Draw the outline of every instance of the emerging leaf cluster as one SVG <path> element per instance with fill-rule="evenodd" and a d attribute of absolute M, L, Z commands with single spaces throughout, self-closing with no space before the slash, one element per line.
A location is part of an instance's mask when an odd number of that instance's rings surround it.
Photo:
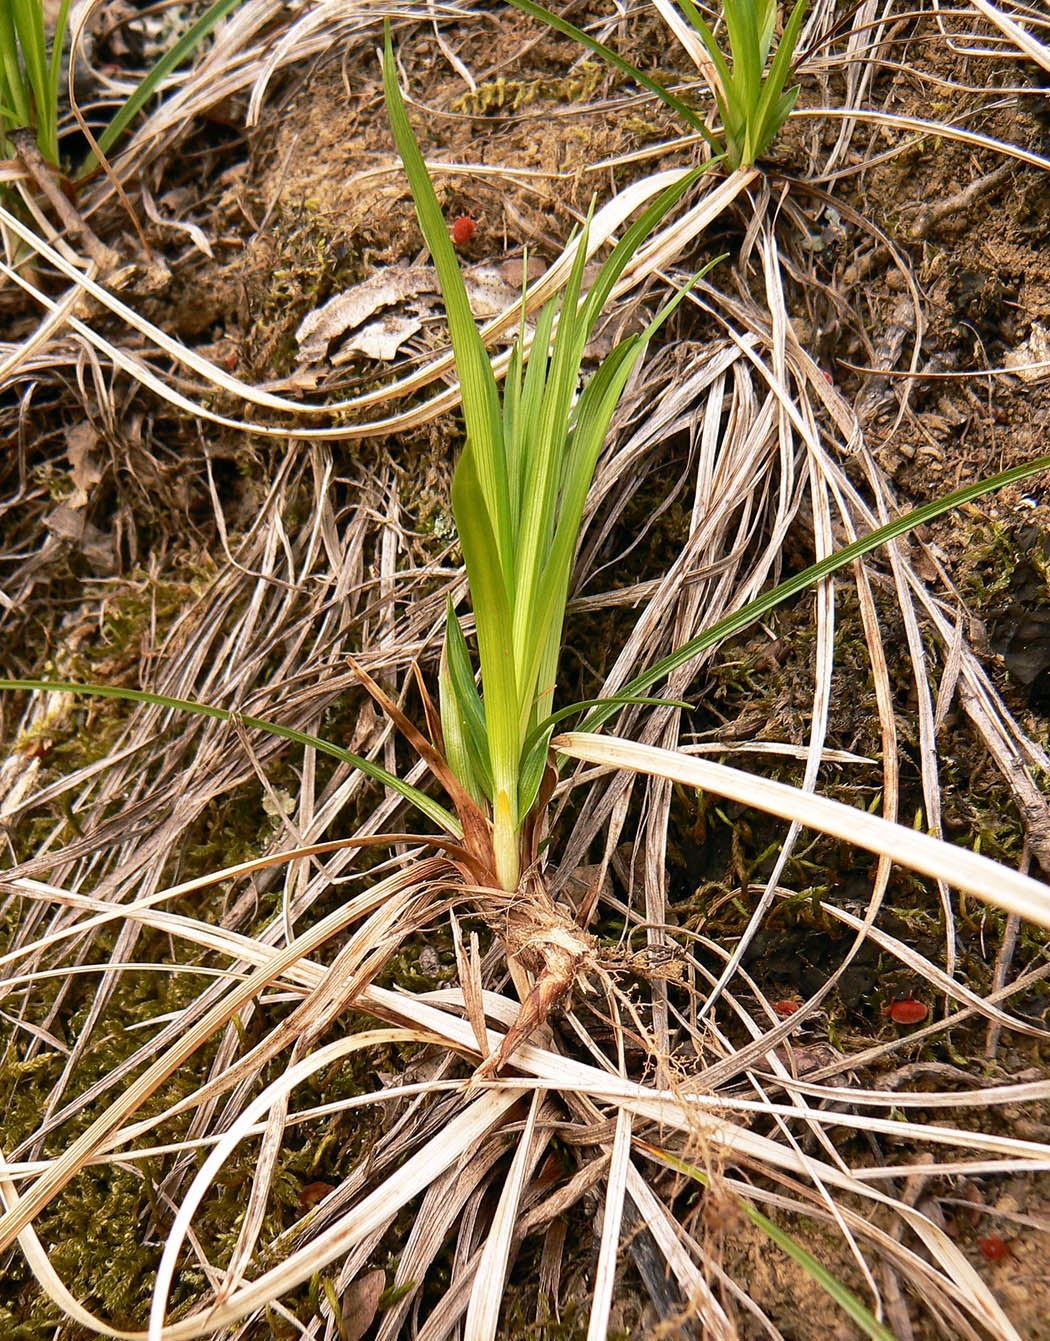
<path fill-rule="evenodd" d="M 629 227 L 603 264 L 589 292 L 581 294 L 589 227 L 578 236 L 573 269 L 560 301 L 547 304 L 538 319 L 527 368 L 524 357 L 525 323 L 513 350 L 503 400 L 472 314 L 462 277 L 434 189 L 409 124 L 397 81 L 388 31 L 384 59 L 384 87 L 393 133 L 412 189 L 419 222 L 439 275 L 461 387 L 467 439 L 454 477 L 452 503 L 474 609 L 483 693 L 479 695 L 464 635 L 450 605 L 440 685 L 440 713 L 446 758 L 477 804 L 490 807 L 497 878 L 505 888 L 514 889 L 519 875 L 521 828 L 537 798 L 544 773 L 565 608 L 586 495 L 616 405 L 653 332 L 685 294 L 680 292 L 647 329 L 621 341 L 577 394 L 585 348 L 618 277 L 657 223 L 696 181 L 701 170 L 685 173 Z"/>
<path fill-rule="evenodd" d="M 715 96 L 724 130 L 724 144 L 720 144 L 693 110 L 667 88 L 594 37 L 533 0 L 509 0 L 512 5 L 591 50 L 657 96 L 716 149 L 730 170 L 753 166 L 757 158 L 764 154 L 790 114 L 799 93 L 798 85 L 784 90 L 791 71 L 808 0 L 796 0 L 776 49 L 769 72 L 764 74 L 776 34 L 777 0 L 723 0 L 722 10 L 729 41 L 731 63 L 726 59 L 712 31 L 692 0 L 681 0 L 681 11 L 699 36 L 711 64 L 706 76 Z M 670 0 L 662 8 L 671 10 Z"/>
<path fill-rule="evenodd" d="M 10 158 L 11 151 L 6 139 L 6 131 L 33 125 L 41 155 L 56 168 L 59 161 L 58 136 L 58 93 L 62 48 L 64 43 L 70 0 L 61 0 L 50 57 L 41 0 L 0 0 L 0 153 Z"/>
<path fill-rule="evenodd" d="M 752 166 L 777 135 L 795 104 L 800 86 L 786 88 L 808 0 L 796 0 L 785 26 L 767 75 L 765 71 L 773 42 L 777 17 L 777 0 L 724 0 L 723 11 L 733 65 L 728 64 L 712 31 L 691 0 L 679 0 L 682 11 L 699 36 L 717 74 L 712 83 L 724 129 L 726 164 L 731 170 Z"/>

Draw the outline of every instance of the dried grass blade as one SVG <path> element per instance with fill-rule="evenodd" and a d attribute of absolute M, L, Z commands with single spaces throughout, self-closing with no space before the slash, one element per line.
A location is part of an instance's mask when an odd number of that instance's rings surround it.
<path fill-rule="evenodd" d="M 318 1270 L 347 1251 L 375 1226 L 386 1221 L 464 1154 L 469 1154 L 520 1097 L 517 1091 L 484 1093 L 378 1187 L 322 1234 L 236 1293 L 219 1311 L 205 1310 L 170 1325 L 151 1329 L 152 1341 L 189 1341 L 219 1330 L 310 1278 Z M 245 1113 L 254 1122 L 270 1100 L 268 1095 L 260 1095 Z M 215 1170 L 227 1156 L 224 1147 L 221 1157 L 213 1160 Z"/>
<path fill-rule="evenodd" d="M 856 120 L 861 122 L 912 131 L 922 135 L 932 135 L 996 153 L 1050 171 L 1050 159 L 1005 141 L 947 124 L 901 114 L 861 108 L 811 107 L 795 108 L 792 117 L 816 117 L 822 119 Z"/>
<path fill-rule="evenodd" d="M 576 732 L 556 737 L 551 745 L 559 752 L 582 761 L 649 774 L 718 794 L 851 842 L 974 895 L 1006 910 L 1050 928 L 1050 888 L 979 855 L 827 798 L 808 794 L 789 786 L 708 761 L 612 737 Z"/>
<path fill-rule="evenodd" d="M 10 1245 L 19 1232 L 39 1213 L 76 1174 L 81 1167 L 177 1068 L 248 1002 L 300 959 L 325 942 L 332 932 L 323 920 L 280 951 L 267 953 L 265 964 L 236 984 L 144 1072 L 74 1141 L 0 1218 L 0 1250 Z M 415 882 L 416 875 L 409 869 L 390 878 L 389 890 L 402 889 Z"/>
<path fill-rule="evenodd" d="M 1050 48 L 1040 42 L 1018 23 L 986 0 L 971 0 L 974 7 L 999 29 L 1032 60 L 1050 72 Z"/>
<path fill-rule="evenodd" d="M 454 949 L 467 1016 L 474 1034 L 482 1061 L 486 1060 L 489 1054 L 480 966 L 479 946 L 477 933 L 471 933 L 469 955 L 464 946 L 459 924 L 454 914 L 450 914 Z"/>
<path fill-rule="evenodd" d="M 587 1341 L 604 1341 L 607 1334 L 618 1255 L 631 1147 L 631 1115 L 625 1108 L 618 1112 L 605 1198 L 598 1263 L 596 1269 L 590 1319 L 587 1334 Z"/>
<path fill-rule="evenodd" d="M 544 1096 L 541 1090 L 533 1094 L 524 1129 L 520 1137 L 476 1274 L 465 1321 L 465 1341 L 494 1341 L 504 1294 L 506 1275 L 526 1176 L 534 1156 L 533 1145 L 536 1122 Z"/>
<path fill-rule="evenodd" d="M 627 1190 L 646 1226 L 655 1239 L 673 1274 L 685 1291 L 691 1308 L 696 1310 L 702 1325 L 702 1334 L 706 1341 L 739 1341 L 738 1333 L 704 1277 L 678 1239 L 675 1224 L 663 1205 L 643 1178 L 634 1163 L 629 1161 L 627 1171 Z"/>

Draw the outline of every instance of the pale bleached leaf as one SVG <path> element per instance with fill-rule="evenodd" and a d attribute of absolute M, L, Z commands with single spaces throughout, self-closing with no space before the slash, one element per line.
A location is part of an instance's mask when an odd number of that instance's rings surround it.
<path fill-rule="evenodd" d="M 977 854 L 839 802 L 715 763 L 613 737 L 577 732 L 554 738 L 552 748 L 573 758 L 660 777 L 715 793 L 832 835 L 885 856 L 905 866 L 969 892 L 986 901 L 1044 926 L 1050 926 L 1050 888 Z"/>
<path fill-rule="evenodd" d="M 379 271 L 361 283 L 335 296 L 321 307 L 309 313 L 300 324 L 296 332 L 300 361 L 313 362 L 324 358 L 331 343 L 345 333 L 356 329 L 384 307 L 395 307 L 422 293 L 435 293 L 437 288 L 436 274 L 430 266 L 398 266 Z"/>

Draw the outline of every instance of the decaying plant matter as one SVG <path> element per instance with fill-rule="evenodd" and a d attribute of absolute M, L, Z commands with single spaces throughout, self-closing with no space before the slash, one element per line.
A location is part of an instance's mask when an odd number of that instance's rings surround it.
<path fill-rule="evenodd" d="M 495 690 L 483 659 L 479 695 L 470 658 L 481 568 L 415 532 L 419 484 L 399 459 L 345 456 L 332 442 L 425 423 L 460 399 L 455 385 L 407 408 L 396 401 L 452 374 L 447 353 L 339 400 L 248 381 L 195 352 L 17 217 L 10 227 L 40 258 L 31 284 L 50 322 L 3 366 L 24 391 L 83 363 L 116 442 L 139 376 L 152 399 L 276 439 L 252 517 L 234 529 L 219 464 L 205 457 L 220 544 L 172 593 L 143 581 L 139 608 L 112 610 L 150 653 L 136 708 L 42 693 L 28 698 L 0 783 L 21 859 L 3 882 L 9 939 L 0 958 L 16 1071 L 0 1170 L 0 1241 L 66 1318 L 95 1333 L 131 1334 L 150 1312 L 152 1336 L 338 1335 L 363 1319 L 380 1337 L 523 1334 L 537 1322 L 534 1278 L 517 1294 L 515 1272 L 536 1243 L 543 1305 L 580 1337 L 672 1325 L 723 1338 L 778 1330 L 777 1302 L 749 1288 L 746 1253 L 779 1254 L 792 1234 L 799 1292 L 830 1262 L 838 1307 L 867 1335 L 1019 1336 L 1010 1303 L 942 1204 L 1050 1164 L 1036 1117 L 1050 1095 L 1046 1076 L 965 1063 L 959 1041 L 974 1023 L 1042 1046 L 1046 1030 L 1023 1000 L 1046 977 L 1035 923 L 1046 916 L 1045 886 L 937 839 L 947 731 L 968 717 L 1025 817 L 1032 854 L 1045 853 L 1044 750 L 1004 708 L 937 552 L 902 539 L 822 576 L 813 618 L 790 619 L 815 687 L 785 726 L 779 701 L 695 739 L 698 666 L 731 679 L 714 650 L 756 616 L 749 602 L 814 556 L 820 561 L 897 513 L 896 493 L 873 448 L 909 410 L 895 373 L 921 370 L 924 306 L 902 243 L 844 213 L 830 176 L 862 169 L 851 157 L 880 71 L 897 59 L 903 15 L 866 5 L 826 50 L 834 6 L 820 3 L 807 16 L 795 126 L 843 128 L 806 146 L 806 174 L 709 173 L 606 294 L 625 370 L 664 299 L 696 279 L 695 242 L 715 220 L 733 237 L 731 261 L 692 286 L 635 376 L 626 380 L 556 590 L 582 661 L 595 626 L 633 608 L 621 650 L 602 646 L 576 695 L 613 698 L 570 733 L 541 702 L 554 673 L 539 672 L 514 706 L 509 752 L 542 760 L 534 810 L 514 782 L 513 845 L 493 842 L 500 795 L 476 720 Z M 520 342 L 473 364 L 508 376 L 503 412 L 542 369 L 558 300 L 575 315 L 580 257 L 614 245 L 626 223 L 690 170 L 687 163 L 609 200 L 517 304 L 481 331 Z M 812 262 L 839 219 L 901 274 L 896 344 L 873 332 L 865 386 L 829 382 L 825 317 L 865 329 Z M 126 1193 L 127 1253 L 149 1294 L 120 1297 L 109 1280 L 81 1287 L 59 1241 L 66 1217 L 101 1187 Z M 273 7 L 250 4 L 229 81 L 267 80 L 278 65 L 372 20 L 314 5 L 268 36 Z M 929 1022 L 850 1032 L 835 997 L 863 956 L 908 969 Z M 754 948 L 809 923 L 830 947 L 819 986 L 782 1000 Z M 847 653 L 852 695 L 871 682 L 876 722 L 863 753 L 835 745 L 836 656 Z M 728 874 L 675 889 L 668 872 L 703 825 L 734 841 Z M 51 678 L 76 682 L 97 667 L 98 612 L 85 598 Z M 1014 23 L 1043 52 L 1039 27 L 1020 5 L 983 6 L 982 40 L 1004 50 Z M 695 751 L 773 761 L 792 789 L 691 757 Z M 789 651 L 760 652 L 734 645 L 742 682 L 762 685 Z M 667 564 L 635 574 L 629 547 L 646 527 Z M 972 45 L 971 18 L 939 7 L 930 30 Z M 48 766 L 74 733 L 99 745 L 68 772 Z M 42 568 L 20 538 L 14 594 L 33 592 Z M 452 501 L 469 527 L 484 485 L 462 475 Z M 1000 945 L 995 982 L 975 981 L 970 947 Z M 380 1269 L 393 1289 L 368 1317 L 361 1283 Z M 473 21 L 451 7 L 432 7 L 444 43 Z M 837 834 L 849 891 L 819 875 L 833 840 Z M 442 701 L 416 714 L 416 665 Z M 145 421 L 137 447 L 148 465 L 164 426 Z M 1013 1105 L 1036 1115 L 1024 1135 L 998 1116 Z M 975 917 L 960 888 L 1010 910 Z M 755 815 L 761 803 L 789 821 L 788 838 Z M 153 151 L 131 139 L 122 171 Z M 213 715 L 187 715 L 173 700 L 216 706 Z M 406 787 L 427 832 L 403 818 Z M 866 841 L 877 856 L 869 868 L 851 856 Z M 915 662 L 909 702 L 900 648 Z"/>

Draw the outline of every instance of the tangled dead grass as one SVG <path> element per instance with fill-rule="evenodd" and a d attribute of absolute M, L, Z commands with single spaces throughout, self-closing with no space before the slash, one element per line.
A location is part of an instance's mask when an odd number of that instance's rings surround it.
<path fill-rule="evenodd" d="M 821 875 L 809 890 L 798 822 L 735 881 L 744 914 L 728 941 L 691 925 L 675 889 L 676 827 L 694 819 L 669 767 L 655 778 L 578 766 L 554 795 L 539 903 L 586 950 L 590 986 L 522 1042 L 512 1031 L 541 963 L 519 952 L 534 928 L 405 834 L 380 862 L 371 841 L 402 827 L 399 803 L 347 768 L 228 723 L 178 717 L 156 705 L 93 713 L 61 696 L 39 696 L 7 712 L 2 811 L 13 863 L 4 878 L 7 1110 L 0 1229 L 17 1285 L 35 1277 L 34 1311 L 114 1336 L 151 1321 L 153 1335 L 340 1335 L 373 1321 L 357 1285 L 378 1265 L 390 1273 L 376 1336 L 494 1335 L 522 1333 L 560 1310 L 578 1332 L 689 1328 L 719 1338 L 789 1327 L 778 1290 L 749 1263 L 735 1199 L 761 1207 L 805 1239 L 895 1335 L 1018 1336 L 1017 1304 L 979 1258 L 964 1217 L 944 1218 L 952 1194 L 992 1217 L 994 1187 L 1047 1170 L 1045 1028 L 1015 1005 L 1047 977 L 1042 948 L 1013 917 L 980 925 L 1000 938 L 991 982 L 973 970 L 973 921 L 945 878 L 915 896 L 883 856 L 844 906 Z M 346 742 L 418 783 L 427 775 L 363 695 L 347 654 L 405 703 L 414 664 L 432 662 L 448 596 L 463 598 L 462 574 L 441 533 L 443 465 L 428 479 L 430 531 L 418 532 L 419 483 L 390 452 L 347 458 L 342 442 L 396 432 L 419 435 L 457 402 L 454 385 L 402 407 L 449 376 L 450 360 L 411 346 L 375 388 L 334 402 L 324 387 L 251 385 L 141 315 L 148 257 L 129 275 L 85 263 L 46 221 L 4 211 L 4 225 L 37 259 L 4 267 L 9 311 L 28 293 L 45 315 L 4 351 L 5 422 L 20 456 L 8 478 L 4 625 L 16 638 L 12 670 L 37 666 L 30 634 L 58 562 L 90 561 L 86 515 L 72 540 L 58 529 L 46 473 L 74 384 L 98 435 L 70 473 L 88 495 L 106 460 L 178 514 L 181 452 L 192 448 L 206 505 L 180 590 L 166 595 L 146 561 L 134 603 L 115 577 L 127 547 L 92 571 L 62 623 L 54 669 L 65 677 L 100 673 L 100 628 L 116 678 Z M 742 173 L 711 189 L 641 257 L 609 318 L 615 329 L 656 286 L 688 273 L 696 240 L 715 227 L 735 238 L 732 266 L 697 289 L 693 314 L 632 387 L 593 487 L 578 567 L 576 628 L 610 630 L 578 646 L 586 690 L 607 693 L 777 580 L 792 544 L 819 558 L 895 513 L 898 498 L 879 456 L 911 414 L 908 372 L 921 372 L 926 308 L 908 250 L 842 198 L 843 185 L 929 130 L 925 119 L 870 106 L 903 73 L 941 88 L 943 67 L 904 57 L 909 43 L 957 54 L 981 71 L 1042 40 L 1023 8 L 981 4 L 982 22 L 938 8 L 922 22 L 864 5 L 833 47 L 814 47 L 807 72 L 828 108 L 802 107 L 790 149 L 801 183 Z M 1046 752 L 1009 710 L 967 635 L 969 621 L 936 549 L 915 541 L 821 585 L 814 599 L 808 738 L 772 742 L 796 753 L 801 792 L 826 784 L 829 759 L 870 786 L 871 762 L 831 751 L 838 606 L 853 586 L 879 733 L 879 813 L 941 829 L 944 720 L 961 710 L 1023 821 L 1028 859 L 1047 865 Z M 372 35 L 382 11 L 248 4 L 113 164 L 117 179 L 140 190 L 202 109 L 250 88 L 249 120 L 264 117 L 269 81 L 334 44 Z M 912 1034 L 830 1036 L 827 1008 L 872 947 L 945 1007 Z M 782 1016 L 752 951 L 802 901 L 833 945 L 820 988 Z M 878 332 L 822 272 L 812 242 L 843 222 L 870 240 L 869 269 L 895 268 L 896 320 Z M 413 17 L 436 26 L 439 51 L 467 76 L 490 35 L 454 6 L 429 6 Z M 626 707 L 614 734 L 679 755 L 689 723 L 680 709 Z M 830 382 L 818 353 L 831 320 L 867 354 L 868 377 L 846 387 Z M 624 154 L 588 181 L 628 167 L 636 181 L 606 205 L 592 234 L 596 250 L 655 184 Z M 92 1224 L 82 1258 L 68 1253 L 77 1211 L 108 1184 L 122 1188 L 124 1224 Z M 264 471 L 245 443 L 239 489 L 199 424 L 228 452 L 235 433 L 273 442 Z M 119 226 L 109 179 L 77 206 L 103 238 Z M 95 1261 L 117 1243 L 136 1288 L 121 1292 Z M 667 520 L 675 541 L 662 571 L 636 561 Z M 128 486 L 124 535 L 170 535 L 160 517 L 143 528 Z M 688 698 L 707 655 L 669 678 L 667 698 Z M 529 303 L 557 290 L 569 254 L 553 256 Z M 597 1220 L 594 1273 L 568 1236 Z M 985 1056 L 961 1054 L 952 1041 L 987 1022 Z M 56 406 L 50 457 L 33 437 L 43 405 Z M 705 750 L 759 746 L 727 731 L 710 733 Z M 699 1196 L 674 1159 L 706 1171 L 709 1190 Z M 816 5 L 808 41 L 830 27 L 831 6 Z M 1048 166 L 1031 145 L 1015 143 L 1011 161 Z M 493 343 L 519 320 L 512 307 L 490 323 Z M 539 1241 L 537 1275 L 509 1276 Z M 1030 1067 L 1001 1062 L 1001 1030 Z M 570 1285 L 588 1292 L 589 1306 L 571 1321 Z M 514 162 L 500 179 L 531 190 Z M 974 75 L 965 96 L 995 98 Z"/>

